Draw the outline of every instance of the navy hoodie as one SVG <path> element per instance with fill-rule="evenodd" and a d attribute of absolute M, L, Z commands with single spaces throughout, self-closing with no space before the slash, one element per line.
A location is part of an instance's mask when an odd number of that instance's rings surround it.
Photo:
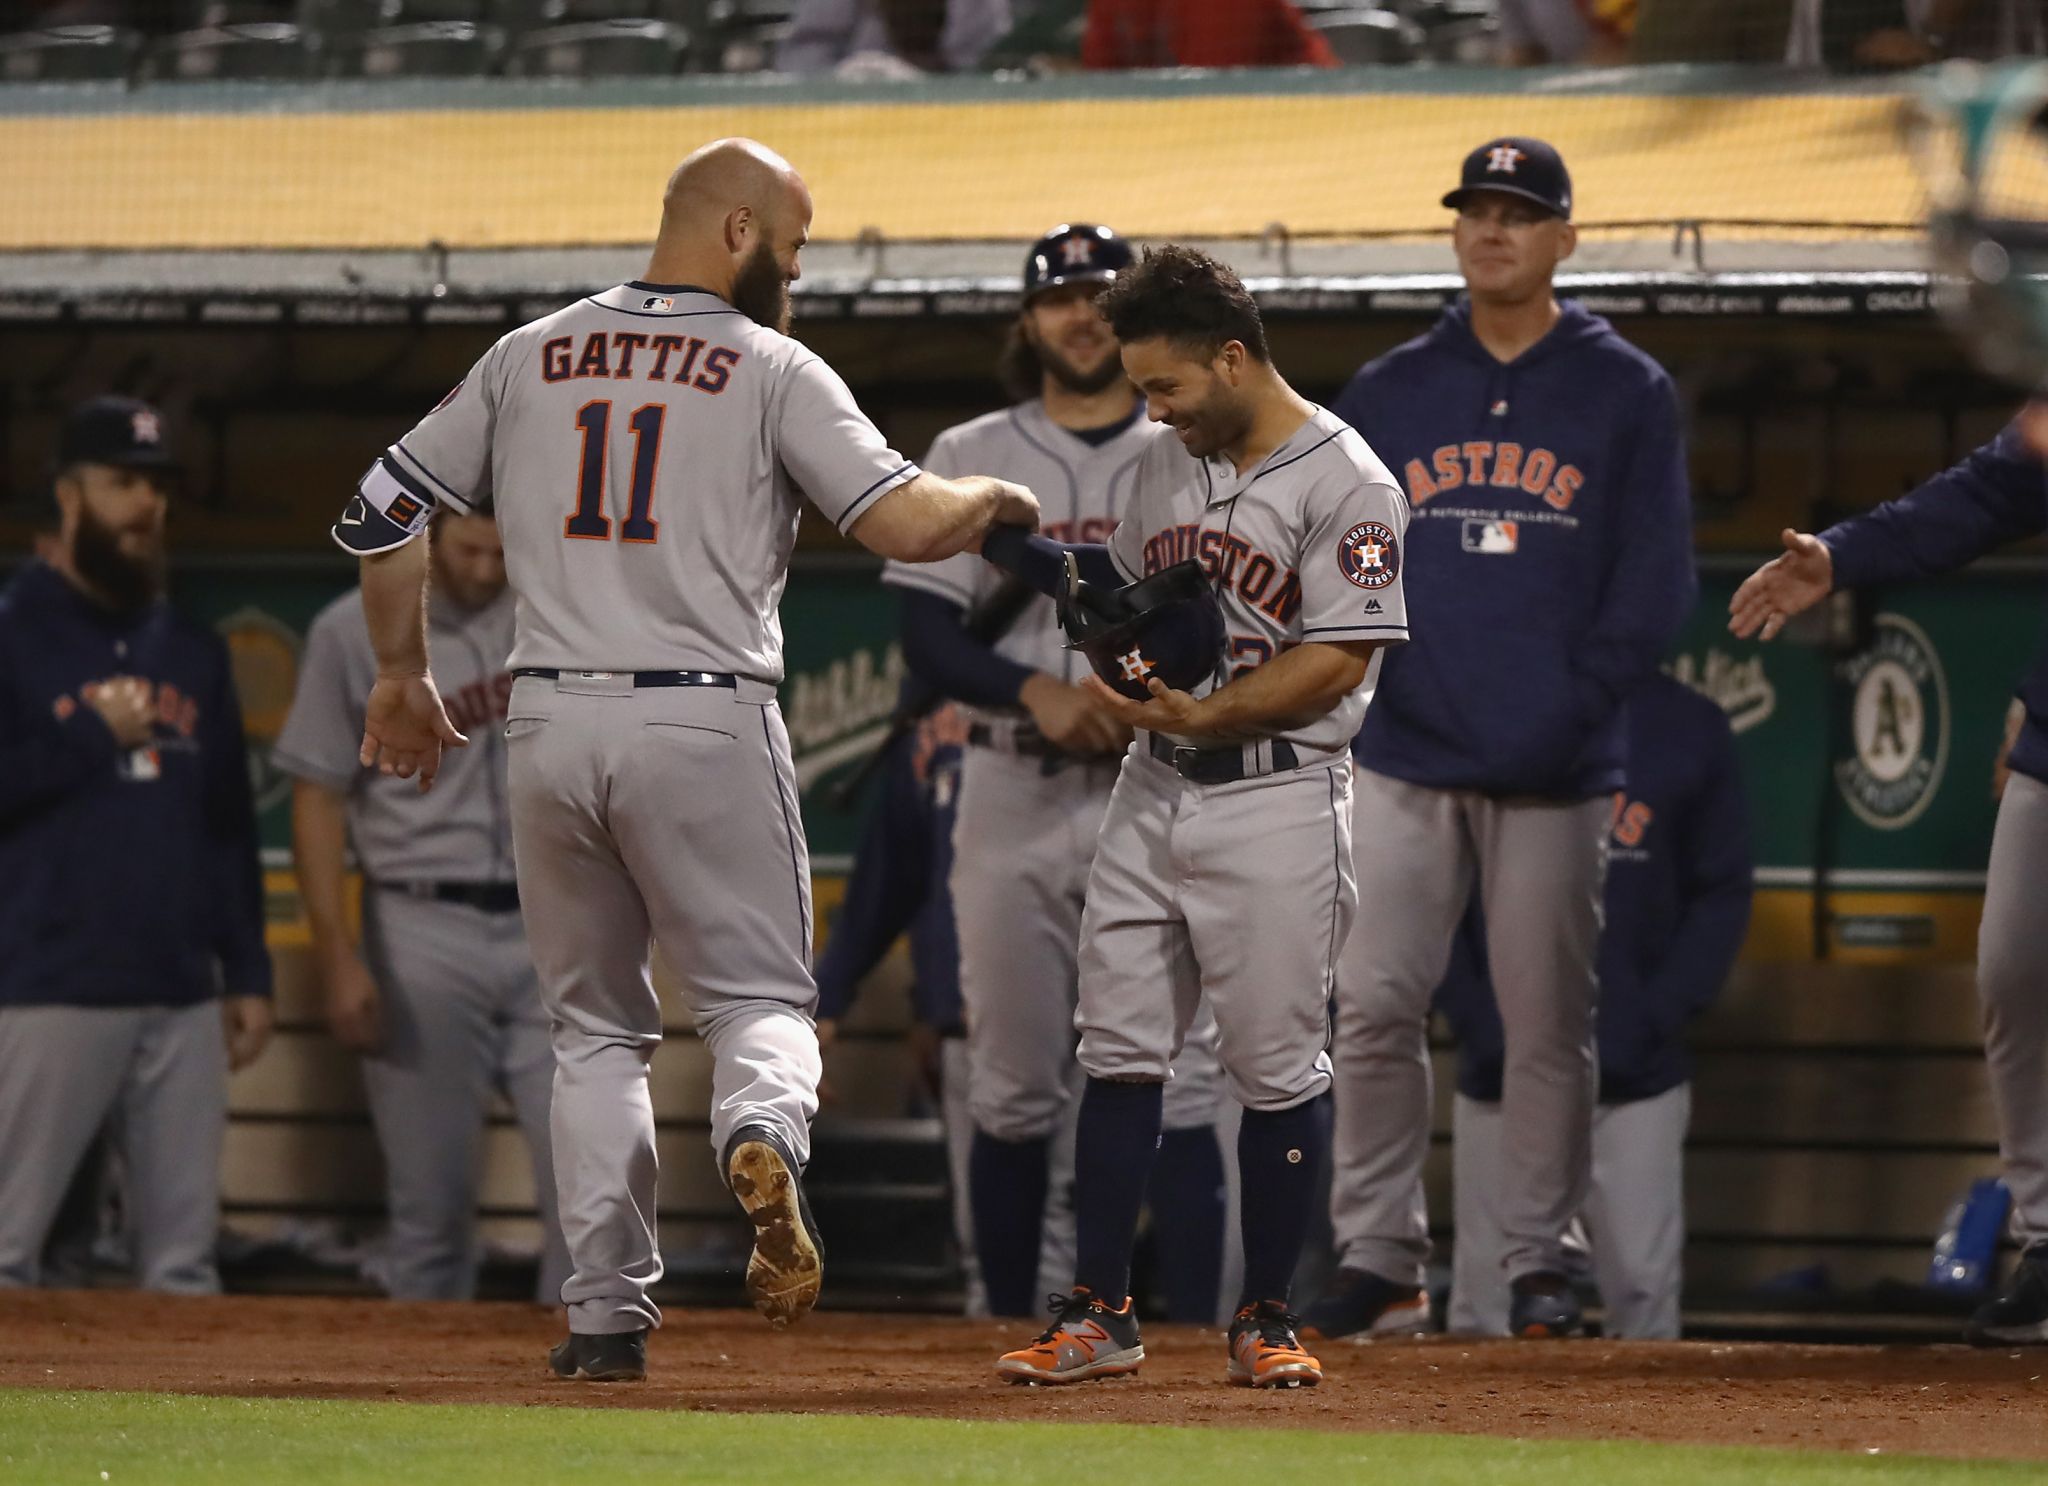
<path fill-rule="evenodd" d="M 1574 301 L 1544 338 L 1509 364 L 1497 361 L 1474 336 L 1463 298 L 1430 331 L 1362 368 L 1333 405 L 1400 477 L 1413 509 L 1404 574 L 1413 637 L 1383 654 L 1378 685 L 1354 750 L 1362 766 L 1414 784 L 1500 794 L 1583 799 L 1621 787 L 1626 743 L 1620 703 L 1664 657 L 1696 598 L 1685 448 L 1671 379 L 1658 364 Z"/>
<path fill-rule="evenodd" d="M 1749 917 L 1753 872 L 1744 793 L 1732 732 L 1719 706 L 1661 673 L 1636 690 L 1626 705 L 1630 735 L 1627 790 L 1613 822 L 1605 897 L 1605 927 L 1598 957 L 1600 996 L 1596 1025 L 1602 1103 L 1622 1103 L 1654 1097 L 1690 1079 L 1692 1069 L 1683 1031 L 1718 996 L 1739 952 Z M 1476 898 L 1456 937 L 1450 968 L 1435 1000 L 1458 1042 L 1458 1089 L 1466 1097 L 1493 1103 L 1501 1097 L 1505 1037 L 1490 981 L 1483 925 Z"/>
<path fill-rule="evenodd" d="M 1819 535 L 1831 552 L 1835 587 L 1841 589 L 1930 577 L 1957 569 L 2001 546 L 2040 534 L 2048 527 L 2048 475 L 2041 458 L 2028 448 L 2016 424 L 2010 424 L 1992 440 L 1906 495 L 1833 526 Z M 2026 710 L 2026 721 L 2009 757 L 2010 768 L 2048 784 L 2048 652 L 2038 655 L 2017 693 Z"/>
<path fill-rule="evenodd" d="M 243 730 L 225 645 L 217 634 L 179 618 L 164 602 L 123 617 L 90 602 L 50 566 L 35 561 L 0 592 L 0 882 L 0 1005 L 178 1006 L 228 994 L 269 994 L 272 972 L 264 944 L 260 865 Z M 117 675 L 133 675 L 154 684 L 158 720 L 149 746 L 125 752 L 81 694 L 85 685 Z"/>

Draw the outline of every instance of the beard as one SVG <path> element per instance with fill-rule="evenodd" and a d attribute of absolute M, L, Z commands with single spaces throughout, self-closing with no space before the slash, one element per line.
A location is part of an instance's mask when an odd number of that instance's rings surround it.
<path fill-rule="evenodd" d="M 1096 367 L 1085 371 L 1053 347 L 1038 341 L 1033 346 L 1044 372 L 1068 392 L 1083 396 L 1090 396 L 1104 391 L 1125 377 L 1120 358 L 1113 346 Z"/>
<path fill-rule="evenodd" d="M 147 551 L 138 555 L 123 549 L 120 531 L 99 521 L 90 510 L 81 509 L 71 559 L 77 574 L 107 599 L 119 613 L 134 613 L 146 607 L 162 595 L 165 579 L 162 545 L 153 538 Z"/>
<path fill-rule="evenodd" d="M 732 301 L 734 308 L 758 324 L 782 334 L 788 334 L 792 318 L 789 282 L 770 251 L 763 245 L 756 247 L 742 264 L 733 284 Z"/>
<path fill-rule="evenodd" d="M 1176 431 L 1184 433 L 1183 445 L 1192 456 L 1205 459 L 1215 457 L 1248 434 L 1252 421 L 1248 411 L 1220 394 L 1213 393 L 1203 404 L 1186 415 L 1184 423 L 1175 425 Z"/>

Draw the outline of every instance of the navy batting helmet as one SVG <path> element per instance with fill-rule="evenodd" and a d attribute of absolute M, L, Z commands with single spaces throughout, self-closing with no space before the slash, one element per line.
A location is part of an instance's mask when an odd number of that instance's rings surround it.
<path fill-rule="evenodd" d="M 1036 243 L 1027 258 L 1023 279 L 1023 293 L 1026 303 L 1042 291 L 1071 282 L 1107 283 L 1134 260 L 1128 244 L 1112 229 L 1099 225 L 1075 223 L 1056 226 Z"/>
<path fill-rule="evenodd" d="M 1081 581 L 1074 559 L 1069 555 L 1066 586 L 1057 606 L 1070 649 L 1080 649 L 1106 684 L 1133 700 L 1149 700 L 1148 681 L 1155 678 L 1173 689 L 1190 690 L 1213 675 L 1221 660 L 1225 641 L 1225 623 L 1212 586 L 1197 562 L 1184 561 L 1114 591 L 1102 589 Z"/>

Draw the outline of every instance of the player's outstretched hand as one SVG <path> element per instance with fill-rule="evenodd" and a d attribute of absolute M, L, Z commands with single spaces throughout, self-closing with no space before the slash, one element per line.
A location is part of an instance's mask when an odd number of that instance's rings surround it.
<path fill-rule="evenodd" d="M 1744 581 L 1731 599 L 1729 630 L 1740 639 L 1758 635 L 1766 642 L 1776 637 L 1787 621 L 1827 596 L 1833 587 L 1832 560 L 1827 546 L 1811 535 L 1785 528 L 1780 536 L 1786 550 Z"/>
<path fill-rule="evenodd" d="M 397 778 L 418 778 L 418 790 L 426 793 L 437 774 L 443 746 L 465 746 L 468 739 L 453 727 L 430 674 L 376 679 L 366 705 L 365 728 L 359 756 L 361 764 Z"/>
<path fill-rule="evenodd" d="M 1155 677 L 1145 682 L 1151 694 L 1150 700 L 1138 702 L 1116 691 L 1094 674 L 1083 677 L 1083 683 L 1113 716 L 1128 726 L 1152 731 L 1188 735 L 1203 732 L 1198 716 L 1201 701 L 1189 693 L 1169 687 Z"/>

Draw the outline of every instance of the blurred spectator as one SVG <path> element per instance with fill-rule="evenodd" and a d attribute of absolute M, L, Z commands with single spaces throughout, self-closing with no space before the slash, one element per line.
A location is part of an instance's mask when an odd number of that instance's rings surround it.
<path fill-rule="evenodd" d="M 0 596 L 0 879 L 7 883 L 0 934 L 0 1286 L 37 1284 L 43 1245 L 80 1163 L 111 1114 L 126 1162 L 127 1218 L 139 1284 L 182 1293 L 215 1293 L 220 1159 L 227 1114 L 227 1073 L 252 1061 L 269 1039 L 271 982 L 246 747 L 226 646 L 211 630 L 183 619 L 164 600 L 164 522 L 175 471 L 157 411 L 131 399 L 106 397 L 81 404 L 65 422 L 54 466 L 61 527 L 47 558 L 30 562 Z"/>
<path fill-rule="evenodd" d="M 1600 999 L 1596 1023 L 1601 1086 L 1592 1128 L 1592 1180 L 1581 1216 L 1590 1238 L 1594 1277 L 1605 1304 L 1607 1336 L 1638 1339 L 1677 1338 L 1684 1231 L 1683 1144 L 1691 1112 L 1686 1027 L 1718 998 L 1741 945 L 1750 909 L 1752 871 L 1745 800 L 1732 732 L 1718 705 L 1661 674 L 1639 688 L 1626 707 L 1630 731 L 1627 789 L 1617 803 L 1604 896 L 1606 919 L 1599 957 Z M 1458 1043 L 1457 1095 L 1454 1104 L 1454 1272 L 1448 1330 L 1488 1335 L 1508 1334 L 1509 1290 L 1502 1263 L 1506 1242 L 1496 1198 L 1500 1182 L 1504 1037 L 1489 977 L 1484 933 L 1476 900 L 1453 946 L 1449 972 L 1435 999 Z"/>
<path fill-rule="evenodd" d="M 1082 56 L 1084 66 L 1091 69 L 1219 68 L 1304 66 L 1335 67 L 1338 61 L 1325 39 L 1309 26 L 1292 0 L 1089 0 Z"/>
<path fill-rule="evenodd" d="M 358 750 L 376 667 L 359 589 L 338 599 L 318 616 L 309 633 L 296 696 L 271 758 L 294 779 L 294 854 L 330 1026 L 340 1043 L 363 1054 L 364 1084 L 385 1161 L 390 1223 L 387 1289 L 397 1299 L 473 1299 L 477 1277 L 476 1190 L 493 1091 L 503 1091 L 526 1138 L 544 1237 L 536 1299 L 554 1305 L 571 1270 L 557 1215 L 549 1129 L 555 1057 L 515 887 L 502 727 L 508 702 L 515 599 L 507 587 L 502 545 L 492 517 L 442 512 L 432 526 L 428 636 L 433 666 L 452 720 L 471 742 L 446 756 L 432 792 L 359 765 Z M 362 948 L 348 931 L 344 909 L 345 849 L 350 844 L 364 876 Z"/>
<path fill-rule="evenodd" d="M 912 76 L 928 72 L 971 70 L 1012 25 L 1012 0 L 799 0 L 788 34 L 776 51 L 775 68 L 780 72 L 809 75 L 837 72 L 844 76 Z"/>
<path fill-rule="evenodd" d="M 1613 65 L 1627 61 L 1629 37 L 1634 25 L 1635 0 L 1498 0 L 1501 60 L 1511 66 L 1578 64 Z"/>

